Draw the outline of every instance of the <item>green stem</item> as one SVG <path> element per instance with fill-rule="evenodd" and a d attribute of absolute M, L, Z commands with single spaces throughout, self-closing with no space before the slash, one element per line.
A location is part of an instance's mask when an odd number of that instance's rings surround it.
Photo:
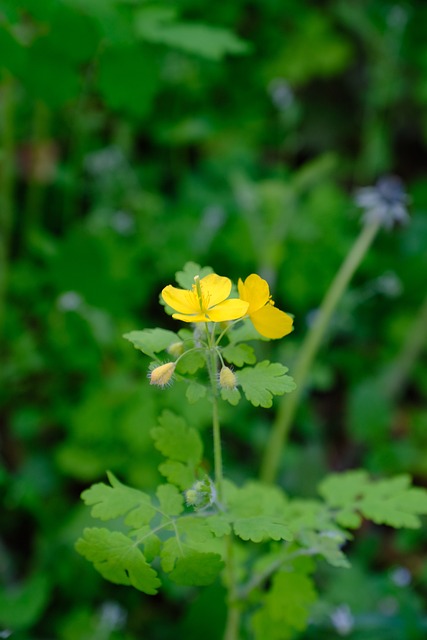
<path fill-rule="evenodd" d="M 212 413 L 213 435 L 215 482 L 219 501 L 221 504 L 222 498 L 223 470 L 221 440 L 219 416 L 218 397 L 217 372 L 217 363 L 218 355 L 217 350 L 213 344 L 214 340 L 210 334 L 207 323 L 205 324 L 207 341 L 209 351 L 207 361 L 209 375 L 212 393 Z M 196 279 L 196 288 L 199 282 Z"/>
<path fill-rule="evenodd" d="M 221 440 L 219 416 L 217 371 L 219 354 L 215 342 L 215 336 L 214 331 L 210 335 L 207 323 L 206 326 L 206 334 L 209 351 L 207 360 L 212 392 L 212 412 L 215 483 L 217 491 L 218 501 L 221 505 L 223 501 L 223 470 Z M 240 609 L 236 596 L 236 583 L 234 553 L 233 535 L 231 534 L 225 538 L 226 549 L 225 550 L 225 568 L 228 593 L 227 604 L 227 617 L 226 626 L 224 634 L 224 640 L 239 640 L 240 616 L 241 616 Z M 196 288 L 200 286 L 198 280 L 196 280 Z M 198 292 L 201 295 L 200 289 Z"/>
<path fill-rule="evenodd" d="M 427 323 L 427 297 L 426 297 L 412 325 L 407 333 L 407 337 L 400 352 L 389 370 L 385 375 L 383 381 L 383 387 L 386 397 L 395 400 L 401 393 L 417 359 L 425 346 L 427 341 L 426 331 Z"/>
<path fill-rule="evenodd" d="M 37 172 L 40 161 L 40 154 L 43 153 L 42 144 L 46 143 L 48 132 L 49 113 L 46 104 L 39 100 L 37 100 L 34 107 L 30 153 L 30 161 L 26 199 L 25 208 L 26 233 L 27 237 L 31 234 L 31 230 L 37 229 L 41 212 L 43 188 L 37 176 Z M 24 248 L 26 243 L 24 241 Z"/>
<path fill-rule="evenodd" d="M 224 640 L 239 640 L 239 635 L 241 615 L 241 609 L 237 597 L 237 588 L 235 571 L 234 552 L 233 534 L 229 534 L 226 539 L 226 571 L 228 591 L 227 610 L 227 617 L 224 635 Z"/>
<path fill-rule="evenodd" d="M 14 122 L 14 82 L 12 77 L 7 75 L 2 84 L 0 94 L 0 201 L 0 332 L 3 321 L 8 275 L 9 249 L 10 237 L 14 212 L 13 207 L 13 200 L 15 169 Z"/>
<path fill-rule="evenodd" d="M 352 248 L 340 268 L 322 302 L 317 315 L 301 347 L 298 360 L 292 373 L 297 385 L 296 391 L 282 399 L 267 445 L 261 466 L 260 476 L 262 481 L 269 483 L 274 482 L 279 469 L 282 452 L 288 438 L 292 423 L 307 381 L 313 361 L 329 324 L 332 315 L 348 284 L 375 237 L 379 228 L 379 223 L 373 223 L 363 227 Z"/>

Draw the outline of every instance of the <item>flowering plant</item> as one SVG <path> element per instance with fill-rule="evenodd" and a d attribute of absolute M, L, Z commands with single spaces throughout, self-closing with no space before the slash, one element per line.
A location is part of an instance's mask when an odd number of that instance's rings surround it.
<path fill-rule="evenodd" d="M 177 276 L 178 287 L 167 285 L 161 293 L 162 301 L 174 319 L 192 325 L 175 332 L 159 328 L 128 332 L 124 337 L 152 360 L 149 375 L 151 385 L 163 388 L 175 381 L 183 386 L 188 401 L 192 404 L 204 399 L 211 404 L 213 435 L 213 476 L 209 471 L 211 456 L 203 454 L 203 443 L 199 431 L 174 412 L 164 411 L 151 431 L 155 446 L 165 458 L 158 469 L 166 481 L 159 485 L 154 496 L 122 484 L 112 473 L 108 473 L 109 484 L 99 483 L 84 491 L 82 496 L 94 517 L 104 522 L 122 520 L 116 527 L 87 527 L 75 546 L 105 578 L 117 584 L 130 585 L 150 596 L 158 592 L 162 574 L 181 586 L 206 586 L 220 579 L 226 592 L 227 614 L 223 640 L 238 640 L 243 625 L 255 640 L 288 640 L 308 625 L 311 606 L 317 597 L 313 574 L 316 566 L 314 560 L 321 557 L 334 567 L 348 567 L 349 563 L 342 549 L 364 517 L 394 527 L 419 527 L 419 514 L 427 512 L 427 492 L 411 487 L 408 476 L 373 482 L 363 470 L 330 475 L 319 485 L 319 500 L 290 500 L 280 487 L 251 479 L 239 486 L 224 476 L 220 425 L 221 401 L 236 405 L 244 397 L 256 407 L 271 408 L 274 397 L 293 392 L 295 384 L 284 365 L 266 360 L 257 363 L 255 349 L 246 342 L 283 338 L 293 330 L 293 318 L 274 306 L 267 281 L 252 273 L 234 289 L 231 280 L 190 262 Z"/>

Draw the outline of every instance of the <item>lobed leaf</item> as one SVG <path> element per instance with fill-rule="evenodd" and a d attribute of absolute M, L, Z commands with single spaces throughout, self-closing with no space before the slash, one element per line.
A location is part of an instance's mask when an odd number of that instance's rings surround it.
<path fill-rule="evenodd" d="M 236 406 L 239 402 L 241 398 L 241 394 L 237 388 L 233 389 L 229 389 L 223 388 L 221 390 L 221 398 L 224 400 L 229 402 L 232 406 Z"/>
<path fill-rule="evenodd" d="M 175 278 L 180 287 L 184 289 L 191 289 L 194 282 L 194 277 L 198 275 L 202 278 L 214 272 L 211 267 L 202 267 L 198 264 L 190 261 L 184 265 L 183 270 L 176 273 Z"/>
<path fill-rule="evenodd" d="M 158 328 L 148 329 L 138 331 L 132 331 L 123 335 L 124 338 L 132 343 L 135 348 L 154 359 L 156 359 L 156 353 L 160 352 L 168 348 L 172 344 L 179 341 L 179 337 L 174 332 Z"/>
<path fill-rule="evenodd" d="M 291 392 L 296 386 L 293 380 L 290 376 L 285 375 L 288 369 L 279 363 L 271 363 L 267 361 L 263 361 L 254 367 L 247 367 L 239 371 L 236 375 L 240 386 L 241 386 L 246 397 L 255 407 L 261 406 L 267 408 L 272 407 L 272 399 L 273 395 L 280 395 Z"/>
<path fill-rule="evenodd" d="M 205 386 L 196 382 L 191 382 L 187 388 L 186 392 L 186 396 L 190 404 L 193 404 L 206 396 L 207 390 Z"/>
<path fill-rule="evenodd" d="M 200 463 L 203 451 L 202 443 L 199 434 L 194 428 L 188 427 L 184 420 L 168 410 L 164 410 L 159 419 L 159 426 L 152 429 L 151 432 L 156 448 L 166 457 L 172 460 L 186 463 L 195 466 Z"/>
<path fill-rule="evenodd" d="M 271 588 L 262 600 L 262 607 L 255 612 L 252 622 L 256 640 L 287 640 L 293 638 L 295 633 L 303 631 L 307 626 L 312 605 L 317 600 L 317 596 L 312 579 L 304 573 L 293 570 L 292 572 L 280 571 L 273 576 Z"/>
<path fill-rule="evenodd" d="M 160 485 L 157 489 L 156 494 L 159 500 L 161 512 L 165 515 L 170 516 L 177 516 L 181 514 L 184 508 L 182 493 L 174 486 L 170 484 L 163 485 Z"/>
<path fill-rule="evenodd" d="M 239 367 L 241 367 L 245 364 L 253 364 L 256 362 L 256 358 L 254 350 L 252 347 L 246 344 L 228 344 L 222 351 L 223 356 L 226 361 Z"/>
<path fill-rule="evenodd" d="M 195 482 L 196 478 L 195 472 L 193 468 L 179 461 L 168 460 L 159 465 L 159 471 L 170 483 L 175 485 L 183 491 L 187 489 Z"/>
<path fill-rule="evenodd" d="M 83 537 L 76 542 L 76 550 L 88 560 L 93 563 L 95 567 L 104 578 L 116 584 L 130 585 L 143 592 L 151 595 L 155 594 L 160 586 L 160 582 L 155 571 L 150 567 L 141 551 L 130 538 L 119 532 L 113 532 L 103 528 L 86 528 L 83 533 Z"/>
<path fill-rule="evenodd" d="M 181 585 L 205 586 L 211 584 L 217 577 L 219 573 L 224 567 L 224 563 L 220 555 L 216 553 L 209 553 L 191 552 L 177 559 L 174 569 L 170 572 L 170 578 L 175 582 Z"/>
<path fill-rule="evenodd" d="M 420 527 L 420 520 L 418 516 L 427 513 L 427 493 L 425 489 L 411 487 L 411 478 L 406 475 L 401 475 L 394 478 L 371 482 L 366 472 L 362 471 L 351 471 L 343 474 L 334 474 L 325 479 L 319 487 L 319 492 L 331 507 L 342 507 L 336 514 L 337 521 L 344 526 L 358 526 L 360 519 L 359 513 L 378 524 L 385 524 L 397 528 L 401 527 L 416 528 Z"/>
<path fill-rule="evenodd" d="M 91 513 L 92 517 L 105 521 L 113 519 L 123 515 L 129 512 L 128 519 L 133 520 L 132 513 L 137 514 L 138 521 L 139 525 L 147 523 L 152 519 L 156 512 L 154 507 L 152 506 L 150 496 L 138 490 L 126 486 L 119 482 L 111 472 L 107 472 L 111 487 L 103 483 L 98 483 L 93 485 L 82 493 L 82 498 L 87 506 L 92 506 Z"/>
<path fill-rule="evenodd" d="M 288 526 L 286 525 L 277 518 L 266 516 L 254 516 L 252 517 L 236 519 L 233 523 L 233 528 L 236 535 L 244 540 L 250 540 L 257 543 L 267 539 L 277 540 L 285 540 L 289 541 L 294 538 Z"/>

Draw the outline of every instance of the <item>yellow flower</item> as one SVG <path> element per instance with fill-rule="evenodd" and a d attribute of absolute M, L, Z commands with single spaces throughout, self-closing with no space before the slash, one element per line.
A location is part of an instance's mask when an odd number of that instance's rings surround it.
<path fill-rule="evenodd" d="M 293 319 L 284 312 L 276 308 L 271 297 L 268 283 L 256 274 L 252 274 L 246 278 L 245 283 L 239 278 L 238 287 L 239 295 L 242 300 L 249 303 L 247 312 L 255 328 L 262 336 L 273 339 L 281 338 L 288 334 L 292 331 Z"/>
<path fill-rule="evenodd" d="M 248 309 L 248 303 L 238 298 L 232 299 L 227 299 L 231 290 L 231 282 L 229 278 L 219 276 L 215 274 L 210 274 L 201 279 L 197 275 L 194 279 L 195 283 L 190 290 L 179 289 L 170 285 L 166 286 L 161 293 L 165 303 L 179 313 L 173 313 L 173 318 L 187 322 L 220 322 L 233 320 L 243 317 Z"/>

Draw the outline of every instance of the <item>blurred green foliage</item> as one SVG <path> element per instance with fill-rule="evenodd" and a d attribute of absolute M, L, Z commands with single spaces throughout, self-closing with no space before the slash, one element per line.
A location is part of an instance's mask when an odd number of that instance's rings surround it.
<path fill-rule="evenodd" d="M 242 0 L 203 7 L 193 0 L 170 3 L 132 0 L 2 0 L 0 14 L 0 488 L 3 502 L 0 529 L 0 633 L 12 630 L 14 640 L 56 639 L 200 638 L 218 640 L 224 623 L 223 590 L 216 584 L 201 592 L 166 584 L 162 598 L 153 599 L 104 582 L 74 550 L 74 542 L 89 519 L 78 496 L 89 482 L 103 480 L 107 468 L 124 481 L 148 491 L 158 482 L 159 457 L 148 434 L 161 410 L 179 407 L 190 426 L 206 431 L 210 414 L 202 401 L 188 408 L 174 386 L 165 393 L 147 389 L 145 363 L 120 336 L 127 331 L 159 325 L 173 329 L 158 302 L 159 291 L 189 259 L 211 266 L 234 279 L 256 271 L 269 280 L 279 307 L 295 315 L 295 332 L 280 345 L 262 345 L 261 354 L 281 360 L 290 367 L 313 314 L 360 227 L 352 197 L 355 187 L 374 183 L 385 172 L 402 176 L 411 194 L 411 223 L 403 229 L 380 235 L 336 312 L 327 343 L 312 372 L 311 391 L 299 412 L 279 482 L 292 495 L 311 496 L 325 472 L 362 466 L 377 475 L 411 473 L 419 485 L 427 485 L 427 379 L 425 359 L 427 236 L 426 119 L 427 83 L 426 5 L 424 1 L 343 0 Z M 318 577 L 322 597 L 305 638 L 332 639 L 346 633 L 351 640 L 416 640 L 425 635 L 427 576 L 423 533 L 392 533 L 368 526 L 358 534 L 352 548 L 353 568 L 338 572 L 325 567 Z M 237 482 L 257 471 L 272 416 L 241 405 L 223 408 L 227 473 Z"/>

